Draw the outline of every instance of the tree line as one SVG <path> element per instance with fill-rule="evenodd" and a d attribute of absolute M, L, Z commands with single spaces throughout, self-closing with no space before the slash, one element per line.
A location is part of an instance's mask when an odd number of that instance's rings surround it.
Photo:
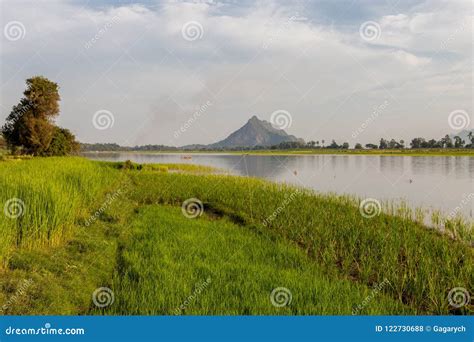
<path fill-rule="evenodd" d="M 259 145 L 248 147 L 244 147 L 212 148 L 202 145 L 199 147 L 181 147 L 161 145 L 146 145 L 130 147 L 120 145 L 113 143 L 99 143 L 91 144 L 85 143 L 81 144 L 81 150 L 86 152 L 99 151 L 200 151 L 229 151 L 252 150 L 283 150 L 306 149 L 337 149 L 346 150 L 351 148 L 348 142 L 338 144 L 334 139 L 327 145 L 324 139 L 320 141 L 313 141 L 305 142 L 293 141 L 283 142 L 279 144 L 270 146 L 263 146 Z M 469 143 L 467 143 L 457 135 L 453 139 L 448 135 L 439 140 L 432 139 L 428 140 L 424 138 L 413 138 L 408 147 L 412 149 L 447 148 L 474 148 L 474 137 L 472 132 L 468 133 Z M 356 143 L 353 148 L 354 150 L 371 149 L 378 149 L 382 150 L 389 149 L 406 149 L 404 140 L 387 139 L 381 138 L 378 144 L 368 143 L 363 147 L 361 143 Z"/>
<path fill-rule="evenodd" d="M 42 76 L 36 76 L 26 80 L 26 89 L 23 94 L 24 96 L 17 105 L 15 105 L 6 120 L 0 131 L 3 137 L 0 142 L 14 154 L 27 154 L 37 156 L 59 156 L 71 154 L 79 151 L 80 146 L 75 137 L 68 129 L 60 127 L 55 124 L 54 120 L 59 114 L 60 109 L 59 104 L 60 98 L 58 85 Z"/>
<path fill-rule="evenodd" d="M 459 136 L 455 136 L 452 138 L 448 135 L 446 135 L 442 138 L 438 140 L 433 139 L 427 140 L 421 137 L 413 138 L 409 144 L 409 148 L 413 149 L 446 148 L 474 148 L 474 136 L 472 131 L 467 136 L 468 140 L 466 141 Z M 387 139 L 381 138 L 378 144 L 370 143 L 365 144 L 365 149 L 403 149 L 407 148 L 404 140 Z M 322 145 L 320 145 L 319 141 L 310 141 L 304 144 L 300 143 L 291 143 L 290 145 L 294 148 L 318 148 L 341 149 L 349 149 L 349 144 L 345 142 L 339 146 L 334 139 L 327 147 L 324 140 L 322 140 Z M 356 143 L 353 149 L 364 149 L 361 143 Z M 282 143 L 280 147 L 284 149 L 289 143 Z"/>

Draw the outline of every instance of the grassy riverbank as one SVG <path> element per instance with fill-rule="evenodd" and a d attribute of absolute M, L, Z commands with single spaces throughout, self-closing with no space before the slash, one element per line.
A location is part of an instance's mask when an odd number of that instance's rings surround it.
<path fill-rule="evenodd" d="M 257 179 L 209 174 L 209 169 L 187 165 L 147 165 L 95 162 L 80 158 L 45 158 L 28 160 L 11 160 L 0 162 L 0 202 L 12 210 L 0 218 L 0 232 L 4 238 L 0 245 L 0 307 L 5 314 L 349 314 L 429 314 L 470 313 L 470 304 L 457 308 L 449 304 L 448 293 L 453 288 L 462 287 L 474 293 L 474 250 L 462 241 L 456 241 L 409 219 L 381 214 L 372 218 L 363 217 L 353 199 L 331 195 L 323 195 Z M 92 294 L 99 287 L 108 287 L 114 292 L 114 303 L 99 309 L 94 303 Z M 291 295 L 291 301 L 282 306 L 272 305 L 271 292 L 277 288 L 285 288 Z M 192 197 L 199 214 L 191 210 L 184 216 L 179 207 Z"/>

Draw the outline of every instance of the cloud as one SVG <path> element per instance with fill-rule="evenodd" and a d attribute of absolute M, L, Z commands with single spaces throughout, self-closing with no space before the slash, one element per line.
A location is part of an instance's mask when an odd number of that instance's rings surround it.
<path fill-rule="evenodd" d="M 176 2 L 116 5 L 88 6 L 86 2 L 56 1 L 41 2 L 2 1 L 2 26 L 13 20 L 21 21 L 26 27 L 25 39 L 13 42 L 1 37 L 2 74 L 2 120 L 22 94 L 25 78 L 42 73 L 61 85 L 62 105 L 60 124 L 71 128 L 83 141 L 171 144 L 210 143 L 222 138 L 255 114 L 266 120 L 277 109 L 288 110 L 294 118 L 290 133 L 309 139 L 328 139 L 349 140 L 352 132 L 364 122 L 373 110 L 387 99 L 392 103 L 360 137 L 362 143 L 373 140 L 384 134 L 406 139 L 413 135 L 436 135 L 448 129 L 445 118 L 453 109 L 463 108 L 472 112 L 471 94 L 472 86 L 470 56 L 472 27 L 467 23 L 472 19 L 466 5 L 460 2 L 425 2 L 408 7 L 386 9 L 361 2 L 360 13 L 370 13 L 382 30 L 378 40 L 367 42 L 360 38 L 359 27 L 366 18 L 349 18 L 338 9 L 328 10 L 333 2 L 322 2 L 323 13 L 305 1 L 292 4 L 273 1 L 258 2 L 244 5 L 227 2 Z M 112 130 L 96 131 L 91 122 L 93 114 L 102 108 L 114 113 L 115 122 Z M 173 135 L 206 100 L 214 104 L 177 140 Z M 200 31 L 196 39 L 183 38 L 183 25 L 196 21 Z M 431 122 L 421 128 L 413 124 L 421 120 Z M 427 108 L 435 97 L 437 106 Z M 454 96 L 449 89 L 459 92 Z"/>
<path fill-rule="evenodd" d="M 418 57 L 412 54 L 402 50 L 398 50 L 394 52 L 394 54 L 395 58 L 399 60 L 401 62 L 414 67 L 422 66 L 427 64 L 431 61 L 430 60 L 429 58 Z"/>

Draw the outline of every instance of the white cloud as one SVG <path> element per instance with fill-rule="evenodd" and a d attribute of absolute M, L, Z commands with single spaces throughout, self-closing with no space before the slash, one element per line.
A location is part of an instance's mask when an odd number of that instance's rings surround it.
<path fill-rule="evenodd" d="M 395 58 L 399 60 L 400 62 L 405 63 L 410 66 L 416 67 L 420 66 L 424 66 L 430 62 L 429 58 L 418 57 L 412 54 L 402 50 L 398 50 L 394 52 L 394 54 Z"/>
<path fill-rule="evenodd" d="M 242 124 L 254 113 L 266 119 L 277 109 L 287 109 L 293 116 L 293 125 L 290 132 L 308 139 L 328 139 L 349 140 L 351 132 L 367 119 L 373 108 L 388 99 L 393 103 L 360 138 L 363 143 L 385 134 L 407 138 L 411 134 L 430 136 L 449 129 L 443 119 L 450 107 L 471 109 L 471 30 L 469 11 L 461 3 L 418 6 L 408 13 L 382 13 L 372 20 L 379 22 L 382 31 L 379 40 L 369 44 L 360 39 L 358 25 L 347 26 L 338 23 L 328 26 L 318 23 L 312 9 L 279 4 L 270 1 L 236 9 L 228 4 L 176 2 L 147 7 L 137 4 L 114 7 L 92 8 L 64 1 L 32 2 L 3 1 L 2 6 L 2 26 L 11 19 L 24 22 L 27 32 L 25 39 L 11 43 L 2 38 L 2 109 L 0 119 L 7 116 L 10 107 L 18 101 L 24 86 L 24 79 L 34 74 L 43 74 L 60 83 L 62 96 L 62 113 L 60 123 L 73 129 L 82 140 L 172 144 L 209 143 L 223 137 Z M 195 109 L 210 99 L 214 105 L 176 142 L 172 133 L 181 126 Z M 96 111 L 104 108 L 113 112 L 115 117 L 114 129 L 101 132 L 93 129 L 91 118 Z M 197 21 L 203 26 L 202 38 L 190 42 L 182 38 L 182 26 L 188 21 Z M 420 128 L 409 122 L 423 119 L 437 121 Z M 426 108 L 434 99 L 443 105 Z M 456 96 L 450 94 L 449 89 L 456 89 Z M 394 117 L 405 119 L 394 124 Z"/>

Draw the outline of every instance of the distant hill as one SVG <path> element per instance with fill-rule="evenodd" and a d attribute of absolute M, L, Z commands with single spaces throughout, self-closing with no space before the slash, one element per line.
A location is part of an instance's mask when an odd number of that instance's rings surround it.
<path fill-rule="evenodd" d="M 249 119 L 245 125 L 232 133 L 225 139 L 209 145 L 195 144 L 178 147 L 173 146 L 155 145 L 150 145 L 130 147 L 126 147 L 115 144 L 106 143 L 90 144 L 84 143 L 80 145 L 83 152 L 92 151 L 167 151 L 190 150 L 222 150 L 242 148 L 263 147 L 277 146 L 281 143 L 292 142 L 304 144 L 304 140 L 288 134 L 283 130 L 274 128 L 268 121 L 258 119 L 258 117 L 254 116 Z"/>
<path fill-rule="evenodd" d="M 277 145 L 283 142 L 299 142 L 304 143 L 304 140 L 288 134 L 283 130 L 274 128 L 268 121 L 258 119 L 256 116 L 252 116 L 245 125 L 232 133 L 225 139 L 207 146 L 210 149 L 222 149 L 242 147 L 265 146 L 263 147 Z"/>

